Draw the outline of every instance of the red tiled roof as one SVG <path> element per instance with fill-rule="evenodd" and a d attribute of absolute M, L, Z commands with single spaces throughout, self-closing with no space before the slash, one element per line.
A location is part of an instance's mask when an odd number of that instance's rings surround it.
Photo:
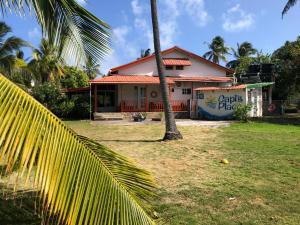
<path fill-rule="evenodd" d="M 194 89 L 194 90 L 199 91 L 208 91 L 223 90 L 232 90 L 245 89 L 246 87 L 246 85 L 240 85 L 236 86 L 222 87 L 203 87 Z"/>
<path fill-rule="evenodd" d="M 90 83 L 101 84 L 159 84 L 159 78 L 158 76 L 136 75 L 111 75 L 113 76 L 108 76 L 94 79 L 90 81 Z M 167 83 L 171 84 L 175 82 L 175 81 L 192 82 L 231 82 L 232 80 L 231 78 L 225 77 L 216 77 L 200 76 L 198 77 L 166 77 L 167 81 Z"/>
<path fill-rule="evenodd" d="M 151 76 L 143 75 L 115 75 L 111 76 L 108 76 L 100 78 L 95 79 L 91 81 L 90 82 L 90 83 L 101 84 L 143 84 L 159 84 L 159 79 L 160 78 Z M 174 83 L 173 80 L 168 77 L 167 78 L 167 83 Z"/>
<path fill-rule="evenodd" d="M 173 47 L 168 49 L 167 49 L 161 52 L 162 55 L 165 55 L 176 51 L 180 52 L 190 58 L 194 58 L 194 59 L 198 60 L 215 67 L 223 70 L 229 73 L 233 74 L 234 72 L 235 71 L 230 69 L 215 63 L 208 60 L 200 56 L 188 51 L 183 49 L 176 46 Z M 153 53 L 152 55 L 142 58 L 139 59 L 129 63 L 113 68 L 109 71 L 114 72 L 115 72 L 121 69 L 124 69 L 147 61 L 153 58 L 155 58 L 155 56 Z"/>
<path fill-rule="evenodd" d="M 163 60 L 163 64 L 167 66 L 191 66 L 192 64 L 190 60 L 188 59 L 180 58 L 182 59 L 178 58 L 164 58 Z"/>

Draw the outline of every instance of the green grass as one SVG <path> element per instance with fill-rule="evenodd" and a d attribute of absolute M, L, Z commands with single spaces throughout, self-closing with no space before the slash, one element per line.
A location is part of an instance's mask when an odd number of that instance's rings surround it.
<path fill-rule="evenodd" d="M 153 201 L 154 208 L 166 224 L 175 225 L 187 224 L 191 225 L 208 224 L 232 225 L 237 224 L 299 224 L 300 216 L 300 126 L 279 125 L 259 122 L 254 122 L 246 124 L 234 124 L 230 127 L 217 129 L 198 127 L 179 127 L 185 139 L 167 143 L 159 141 L 164 133 L 164 125 L 137 125 L 133 126 L 115 125 L 102 125 L 98 123 L 94 123 L 75 121 L 68 121 L 67 124 L 77 132 L 92 138 L 135 160 L 139 164 L 153 173 L 159 186 L 158 198 Z M 224 158 L 228 159 L 230 164 L 224 165 L 219 162 Z M 0 213 L 3 205 L 0 204 Z"/>

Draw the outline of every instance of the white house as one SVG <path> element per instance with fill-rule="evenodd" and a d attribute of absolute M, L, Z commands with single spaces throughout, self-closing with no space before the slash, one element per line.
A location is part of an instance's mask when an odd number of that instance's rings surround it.
<path fill-rule="evenodd" d="M 151 55 L 137 60 L 127 64 L 112 68 L 107 76 L 90 80 L 92 93 L 93 109 L 94 112 L 156 112 L 163 111 L 163 106 L 159 86 L 159 80 L 156 65 L 155 56 Z M 165 73 L 169 89 L 170 101 L 174 112 L 186 112 L 190 110 L 191 104 L 196 98 L 197 88 L 206 87 L 224 87 L 231 86 L 233 81 L 228 75 L 235 72 L 227 68 L 207 60 L 200 56 L 183 49 L 175 46 L 169 49 L 162 51 L 163 61 L 165 68 Z"/>

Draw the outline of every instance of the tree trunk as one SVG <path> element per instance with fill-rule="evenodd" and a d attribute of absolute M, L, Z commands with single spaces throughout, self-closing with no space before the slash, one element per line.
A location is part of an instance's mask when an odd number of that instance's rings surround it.
<path fill-rule="evenodd" d="M 164 75 L 164 71 L 162 58 L 160 44 L 160 38 L 158 20 L 157 5 L 156 0 L 151 0 L 151 7 L 152 21 L 153 31 L 154 45 L 157 67 L 160 82 L 160 86 L 162 97 L 164 107 L 165 121 L 166 131 L 163 140 L 174 140 L 181 139 L 183 138 L 181 134 L 177 129 L 175 120 L 173 112 L 169 102 L 169 93 L 167 83 Z"/>

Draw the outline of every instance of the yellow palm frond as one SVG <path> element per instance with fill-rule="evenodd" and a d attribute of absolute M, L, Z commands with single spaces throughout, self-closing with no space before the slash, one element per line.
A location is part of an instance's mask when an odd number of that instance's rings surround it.
<path fill-rule="evenodd" d="M 91 140 L 77 135 L 74 131 L 70 130 L 65 124 L 43 106 L 26 93 L 0 74 L 0 162 L 6 163 L 8 173 L 13 169 L 17 169 L 20 176 L 29 178 L 30 174 L 34 174 L 34 185 L 39 190 L 44 209 L 56 218 L 58 223 L 91 225 L 98 224 L 108 225 L 113 224 L 134 225 L 155 224 L 147 212 L 148 208 L 144 200 L 153 193 L 154 182 L 149 173 L 136 167 L 130 160 Z"/>

